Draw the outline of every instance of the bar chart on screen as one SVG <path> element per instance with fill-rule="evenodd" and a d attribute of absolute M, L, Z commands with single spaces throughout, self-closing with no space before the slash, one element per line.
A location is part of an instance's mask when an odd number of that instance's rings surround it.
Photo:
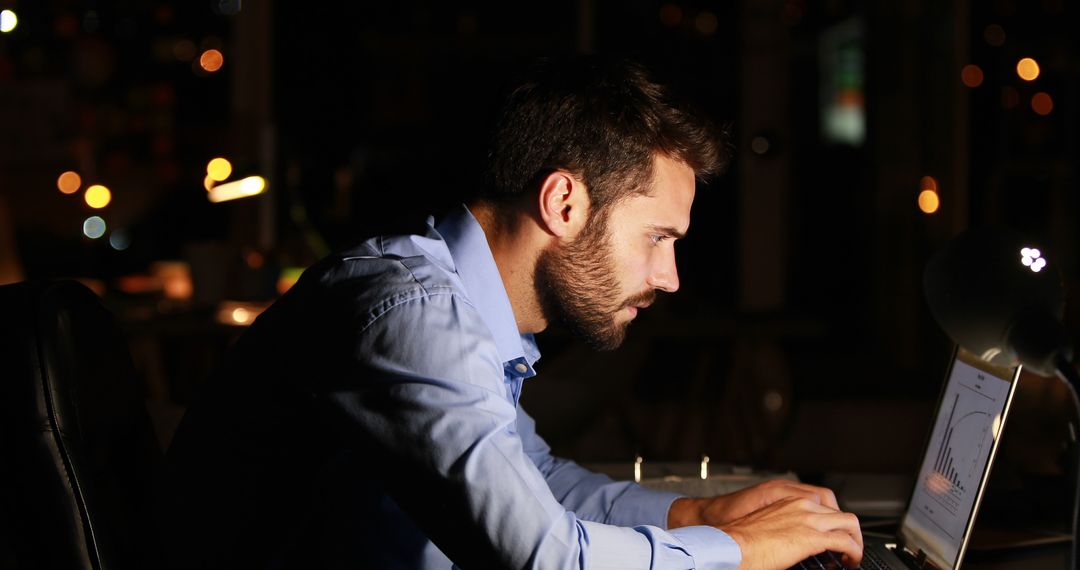
<path fill-rule="evenodd" d="M 942 410 L 933 429 L 929 454 L 924 463 L 920 475 L 920 483 L 913 498 L 915 506 L 941 531 L 951 538 L 958 539 L 975 500 L 975 492 L 983 475 L 994 439 L 998 432 L 1000 419 L 1010 384 L 961 362 L 957 362 L 942 401 Z"/>
<path fill-rule="evenodd" d="M 933 471 L 926 476 L 933 480 L 927 482 L 927 488 L 944 490 L 939 496 L 942 506 L 955 515 L 965 492 L 968 487 L 978 482 L 971 479 L 981 474 L 976 472 L 977 458 L 984 456 L 983 449 L 989 440 L 988 435 L 992 427 L 993 419 L 989 411 L 981 410 L 969 411 L 960 416 L 956 414 L 961 395 L 957 392 L 954 396 L 947 422 L 945 436 L 939 444 Z M 953 450 L 954 435 L 957 442 L 978 442 L 974 449 Z M 977 394 L 985 396 L 981 390 L 969 386 L 961 385 L 965 389 L 971 390 Z M 961 452 L 959 461 L 957 452 Z"/>

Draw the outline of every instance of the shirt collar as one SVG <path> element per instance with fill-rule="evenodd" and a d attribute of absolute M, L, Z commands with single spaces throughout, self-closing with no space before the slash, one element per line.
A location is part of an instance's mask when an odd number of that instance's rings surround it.
<path fill-rule="evenodd" d="M 533 334 L 521 334 L 518 330 L 515 317 L 498 269 L 488 244 L 482 227 L 465 205 L 452 210 L 436 227 L 450 251 L 457 272 L 463 283 L 471 301 L 492 333 L 501 358 L 505 362 L 523 359 L 529 368 L 525 376 L 535 375 L 532 366 L 540 355 Z"/>

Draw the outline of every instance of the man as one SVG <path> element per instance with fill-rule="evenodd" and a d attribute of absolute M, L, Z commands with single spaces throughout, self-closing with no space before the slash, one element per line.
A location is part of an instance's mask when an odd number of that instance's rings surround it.
<path fill-rule="evenodd" d="M 239 339 L 211 393 L 189 411 L 169 453 L 176 562 L 182 567 L 526 568 L 783 568 L 825 549 L 841 552 L 854 565 L 861 557 L 861 537 L 855 516 L 839 512 L 831 491 L 781 480 L 713 499 L 687 499 L 612 480 L 552 456 L 517 400 L 540 354 L 532 337 L 556 319 L 598 349 L 618 347 L 631 320 L 661 292 L 679 288 L 673 247 L 688 229 L 696 179 L 723 167 L 723 148 L 695 118 L 669 103 L 667 93 L 634 64 L 580 60 L 547 63 L 511 95 L 496 129 L 484 197 L 411 235 L 376 238 L 314 266 Z"/>

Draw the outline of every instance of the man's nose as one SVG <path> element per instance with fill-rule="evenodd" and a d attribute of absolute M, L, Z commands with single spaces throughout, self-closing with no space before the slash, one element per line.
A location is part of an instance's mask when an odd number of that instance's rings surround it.
<path fill-rule="evenodd" d="M 648 281 L 650 287 L 670 293 L 677 291 L 679 287 L 679 279 L 677 271 L 676 262 L 673 248 L 669 248 L 655 266 Z"/>

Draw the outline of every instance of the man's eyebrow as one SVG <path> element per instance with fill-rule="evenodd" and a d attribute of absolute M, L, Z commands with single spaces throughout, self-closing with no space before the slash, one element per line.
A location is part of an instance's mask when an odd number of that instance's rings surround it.
<path fill-rule="evenodd" d="M 686 234 L 671 226 L 665 226 L 650 224 L 648 226 L 649 230 L 662 234 L 670 236 L 676 239 L 681 239 L 685 238 Z"/>

